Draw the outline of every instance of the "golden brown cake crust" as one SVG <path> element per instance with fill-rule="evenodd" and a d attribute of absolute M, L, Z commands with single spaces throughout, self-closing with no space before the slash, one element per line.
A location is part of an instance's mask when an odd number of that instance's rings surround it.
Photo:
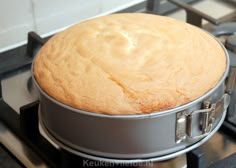
<path fill-rule="evenodd" d="M 201 30 L 183 22 L 161 16 L 146 14 L 139 14 L 117 14 L 105 16 L 82 22 L 69 28 L 53 37 L 42 47 L 35 60 L 34 65 L 34 75 L 41 88 L 49 95 L 59 101 L 70 106 L 87 111 L 110 114 L 135 114 L 150 113 L 155 111 L 159 111 L 175 107 L 189 102 L 199 97 L 215 86 L 222 76 L 226 67 L 226 57 L 223 50 L 216 40 L 206 33 Z"/>

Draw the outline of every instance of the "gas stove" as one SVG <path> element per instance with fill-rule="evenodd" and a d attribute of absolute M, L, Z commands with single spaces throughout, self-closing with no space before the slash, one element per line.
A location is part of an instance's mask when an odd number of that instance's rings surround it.
<path fill-rule="evenodd" d="M 79 157 L 60 148 L 55 144 L 51 140 L 46 134 L 39 123 L 38 112 L 38 94 L 35 90 L 32 82 L 30 69 L 32 60 L 34 56 L 40 48 L 50 37 L 42 38 L 34 32 L 29 32 L 28 37 L 28 44 L 0 53 L 0 145 L 0 167 L 10 167 L 14 168 L 23 167 L 36 167 L 40 168 L 47 167 L 63 168 L 78 165 L 85 167 L 152 167 L 163 168 L 172 167 L 176 168 L 183 167 L 196 168 L 209 167 L 213 168 L 228 167 L 236 167 L 236 108 L 235 104 L 236 100 L 236 18 L 236 11 L 229 16 L 226 16 L 220 19 L 216 19 L 197 10 L 182 1 L 170 0 L 171 4 L 167 5 L 159 3 L 161 1 L 150 0 L 147 4 L 146 12 L 164 14 L 174 10 L 178 7 L 184 8 L 187 12 L 187 22 L 194 25 L 202 28 L 208 31 L 218 38 L 225 46 L 228 51 L 230 57 L 231 65 L 230 73 L 228 77 L 227 91 L 231 96 L 231 102 L 227 112 L 226 118 L 220 130 L 209 140 L 198 148 L 191 151 L 185 154 L 170 160 L 159 162 L 151 162 L 132 164 L 117 164 L 99 161 L 94 161 Z M 202 19 L 208 20 L 209 23 L 202 25 Z M 137 10 L 137 6 L 134 6 L 135 10 Z"/>

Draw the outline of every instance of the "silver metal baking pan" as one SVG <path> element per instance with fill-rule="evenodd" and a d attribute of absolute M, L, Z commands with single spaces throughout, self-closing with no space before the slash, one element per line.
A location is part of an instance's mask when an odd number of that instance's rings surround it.
<path fill-rule="evenodd" d="M 205 94 L 193 101 L 175 108 L 163 111 L 139 115 L 108 115 L 85 111 L 71 107 L 60 102 L 51 97 L 41 89 L 33 75 L 32 75 L 34 83 L 40 94 L 40 115 L 43 125 L 49 133 L 58 143 L 64 149 L 79 155 L 86 152 L 87 156 L 94 156 L 104 158 L 109 158 L 125 160 L 129 159 L 132 160 L 136 159 L 155 158 L 161 157 L 167 159 L 176 154 L 185 152 L 201 144 L 212 136 L 214 132 L 220 125 L 229 103 L 229 95 L 225 93 L 225 82 L 229 69 L 229 57 L 225 48 L 221 45 L 225 53 L 227 64 L 224 74 L 218 83 L 210 90 Z M 33 63 L 32 68 L 33 71 Z"/>

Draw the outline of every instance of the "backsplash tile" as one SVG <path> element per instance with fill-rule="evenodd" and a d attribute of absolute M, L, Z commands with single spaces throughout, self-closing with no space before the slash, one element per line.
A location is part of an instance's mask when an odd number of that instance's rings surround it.
<path fill-rule="evenodd" d="M 101 6 L 100 0 L 91 0 L 87 1 L 81 0 L 50 0 L 50 4 L 48 0 L 33 0 L 33 2 L 35 9 L 35 20 L 38 34 L 44 34 L 66 26 L 80 21 L 98 14 L 102 12 L 101 11 L 100 4 Z"/>
<path fill-rule="evenodd" d="M 15 45 L 20 42 L 25 42 L 29 31 L 35 31 L 41 35 L 46 36 L 50 34 L 54 33 L 70 25 L 87 19 L 95 16 L 109 14 L 146 0 L 87 0 L 89 1 L 81 0 L 12 0 L 8 1 L 6 0 L 2 2 L 1 1 L 0 10 L 0 52 L 9 47 L 9 45 Z"/>
<path fill-rule="evenodd" d="M 101 8 L 102 12 L 105 12 L 110 10 L 114 10 L 114 7 L 116 7 L 116 10 L 120 10 L 117 8 L 124 9 L 126 7 L 128 7 L 134 4 L 135 4 L 145 1 L 143 0 L 101 0 Z"/>
<path fill-rule="evenodd" d="M 3 0 L 5 1 L 1 1 L 0 10 L 0 49 L 7 46 L 12 45 L 21 41 L 24 39 L 26 39 L 28 31 L 35 30 L 35 27 L 32 12 L 32 5 L 30 0 L 13 0 L 7 1 L 9 0 Z"/>
<path fill-rule="evenodd" d="M 138 3 L 145 1 L 143 0 L 91 0 L 87 1 L 83 0 L 51 0 L 49 4 L 47 0 L 32 0 L 34 5 L 35 17 L 37 30 L 39 34 L 43 34 L 47 33 L 52 34 L 49 32 L 59 29 L 63 28 L 70 25 L 99 15 L 103 15 L 107 14 L 112 13 Z"/>

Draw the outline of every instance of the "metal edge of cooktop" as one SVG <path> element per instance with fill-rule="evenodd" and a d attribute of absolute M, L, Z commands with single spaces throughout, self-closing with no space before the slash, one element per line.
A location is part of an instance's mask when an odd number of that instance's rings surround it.
<path fill-rule="evenodd" d="M 0 123 L 0 143 L 16 157 L 25 167 L 43 168 L 47 168 L 48 167 L 44 161 L 37 155 L 21 140 L 1 122 Z"/>

